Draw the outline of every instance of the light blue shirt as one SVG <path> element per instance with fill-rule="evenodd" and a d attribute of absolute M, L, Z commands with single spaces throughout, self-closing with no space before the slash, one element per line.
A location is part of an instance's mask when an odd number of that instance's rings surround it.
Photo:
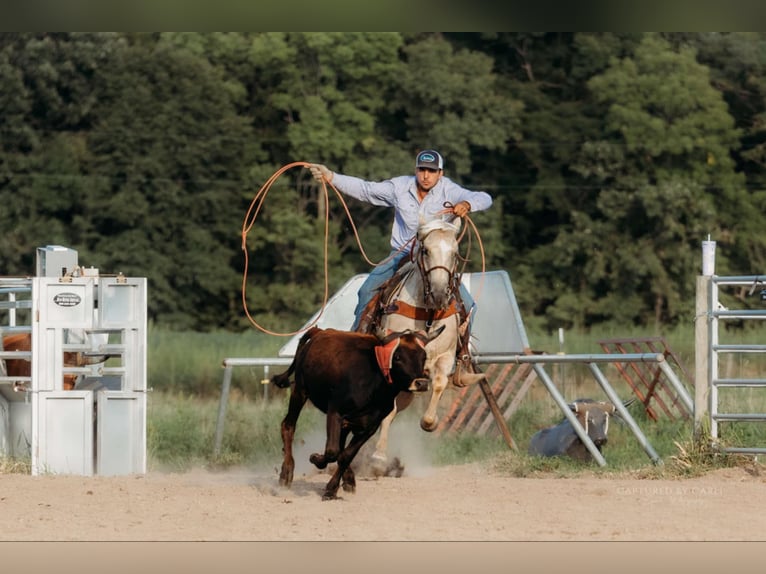
<path fill-rule="evenodd" d="M 493 202 L 492 197 L 487 192 L 466 190 L 443 175 L 439 181 L 425 196 L 421 203 L 418 200 L 416 175 L 400 176 L 378 182 L 367 181 L 356 177 L 334 173 L 332 183 L 337 189 L 346 195 L 373 205 L 393 207 L 395 211 L 390 244 L 393 249 L 398 250 L 415 236 L 420 223 L 443 217 L 441 213 L 445 208 L 445 202 L 455 205 L 462 201 L 469 202 L 472 213 L 490 208 Z"/>

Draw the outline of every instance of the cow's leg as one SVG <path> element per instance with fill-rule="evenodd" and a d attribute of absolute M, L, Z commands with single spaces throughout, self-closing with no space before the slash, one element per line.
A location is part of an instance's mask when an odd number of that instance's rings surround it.
<path fill-rule="evenodd" d="M 281 435 L 283 443 L 283 461 L 280 474 L 279 483 L 289 488 L 292 483 L 295 464 L 292 449 L 293 440 L 298 417 L 308 397 L 307 396 L 297 381 L 291 392 L 287 413 L 281 424 Z"/>
<path fill-rule="evenodd" d="M 430 433 L 436 429 L 438 422 L 437 408 L 441 397 L 448 384 L 448 375 L 454 367 L 455 359 L 454 353 L 447 352 L 441 355 L 435 362 L 432 370 L 430 371 L 432 391 L 429 403 L 421 419 L 421 428 Z"/>
<path fill-rule="evenodd" d="M 403 410 L 410 405 L 414 397 L 413 393 L 399 393 L 396 398 L 393 410 L 383 420 L 380 427 L 380 434 L 373 453 L 371 457 L 372 466 L 376 472 L 385 473 L 387 466 L 388 432 L 389 433 L 390 426 L 398 412 Z"/>
<path fill-rule="evenodd" d="M 323 500 L 331 500 L 337 498 L 337 493 L 342 477 L 347 476 L 347 471 L 351 470 L 351 463 L 358 452 L 364 444 L 374 433 L 379 423 L 365 430 L 358 433 L 354 432 L 350 442 L 339 454 L 337 458 L 337 468 L 327 484 L 323 496 Z M 355 482 L 351 491 L 355 490 Z"/>
<path fill-rule="evenodd" d="M 313 464 L 319 469 L 324 469 L 328 464 L 336 461 L 341 448 L 342 418 L 335 408 L 328 407 L 326 422 L 326 435 L 327 435 L 324 454 L 314 453 L 310 455 L 309 460 Z"/>
<path fill-rule="evenodd" d="M 356 488 L 355 473 L 350 464 L 341 477 L 341 482 L 343 490 L 349 492 L 355 492 Z M 345 449 L 348 437 L 350 432 L 347 426 L 342 426 L 340 443 L 341 451 Z"/>

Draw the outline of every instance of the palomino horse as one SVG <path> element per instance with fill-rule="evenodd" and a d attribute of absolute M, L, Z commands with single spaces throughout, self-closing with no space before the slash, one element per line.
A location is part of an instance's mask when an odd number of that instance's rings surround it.
<path fill-rule="evenodd" d="M 453 221 L 435 220 L 420 225 L 410 261 L 396 274 L 400 278 L 390 295 L 386 292 L 379 328 L 384 332 L 411 330 L 431 332 L 444 327 L 443 333 L 426 344 L 427 359 L 425 369 L 430 378 L 431 398 L 420 422 L 421 429 L 431 432 L 436 429 L 438 422 L 437 408 L 441 397 L 455 371 L 458 346 L 467 323 L 461 325 L 461 316 L 456 299 L 459 295 L 460 278 L 457 272 L 458 262 L 458 236 L 460 229 L 460 218 Z M 400 393 L 393 410 L 381 425 L 379 438 L 372 456 L 373 462 L 377 468 L 385 467 L 389 426 L 398 412 L 407 407 L 413 399 L 413 394 Z M 485 378 L 485 374 L 461 372 L 459 381 L 454 381 L 455 385 L 464 386 L 476 383 Z"/>

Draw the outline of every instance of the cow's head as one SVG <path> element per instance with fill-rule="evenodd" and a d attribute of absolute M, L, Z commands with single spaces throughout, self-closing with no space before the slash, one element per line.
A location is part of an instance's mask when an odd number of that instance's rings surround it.
<path fill-rule="evenodd" d="M 387 334 L 382 341 L 383 346 L 397 340 L 389 359 L 388 366 L 388 376 L 392 384 L 396 385 L 399 389 L 415 392 L 423 392 L 428 390 L 429 377 L 425 369 L 426 356 L 425 345 L 429 342 L 439 336 L 445 327 L 443 326 L 428 335 L 425 331 L 412 331 L 392 332 Z"/>
<path fill-rule="evenodd" d="M 579 399 L 569 404 L 570 409 L 574 412 L 580 423 L 595 445 L 600 450 L 607 442 L 607 436 L 610 416 L 614 415 L 616 411 L 615 405 L 609 402 L 597 402 L 590 399 Z"/>

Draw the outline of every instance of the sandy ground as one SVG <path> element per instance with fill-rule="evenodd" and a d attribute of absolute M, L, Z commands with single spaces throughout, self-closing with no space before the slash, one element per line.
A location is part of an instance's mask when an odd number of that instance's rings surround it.
<path fill-rule="evenodd" d="M 324 501 L 320 498 L 329 475 L 315 471 L 297 473 L 291 490 L 279 488 L 276 468 L 267 471 L 243 470 L 214 473 L 201 470 L 172 474 L 151 472 L 138 476 L 105 477 L 4 475 L 0 478 L 0 515 L 5 541 L 756 541 L 766 540 L 766 476 L 741 468 L 718 470 L 698 478 L 678 480 L 621 479 L 588 476 L 577 478 L 515 478 L 501 475 L 484 464 L 405 470 L 403 477 L 360 478 L 356 493 L 342 493 L 339 500 Z"/>

